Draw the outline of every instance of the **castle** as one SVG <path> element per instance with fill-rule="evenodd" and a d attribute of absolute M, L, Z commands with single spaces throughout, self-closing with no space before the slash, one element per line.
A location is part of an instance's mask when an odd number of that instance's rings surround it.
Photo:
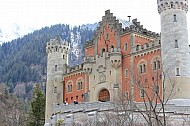
<path fill-rule="evenodd" d="M 45 117 L 46 123 L 48 123 L 53 113 L 53 105 L 58 104 L 56 105 L 62 104 L 66 101 L 70 104 L 76 100 L 79 102 L 112 101 L 121 93 L 136 102 L 143 102 L 144 98 L 146 100 L 145 89 L 147 94 L 151 96 L 153 91 L 157 93 L 162 98 L 170 95 L 169 93 L 172 88 L 171 83 L 175 83 L 174 93 L 171 98 L 174 99 L 178 99 L 182 98 L 186 99 L 190 99 L 190 50 L 188 40 L 187 22 L 186 15 L 188 8 L 188 0 L 157 0 L 158 8 L 158 13 L 160 14 L 161 22 L 161 35 L 147 30 L 134 18 L 131 23 L 130 21 L 122 22 L 115 17 L 109 10 L 105 11 L 105 16 L 103 16 L 92 41 L 90 42 L 86 42 L 84 62 L 80 65 L 73 67 L 69 67 L 69 52 L 70 50 L 69 43 L 64 41 L 58 37 L 49 41 L 46 48 L 48 57 L 47 58 L 47 73 L 46 96 L 46 112 Z M 149 89 L 145 88 L 145 84 Z M 163 92 L 164 89 L 167 92 Z"/>

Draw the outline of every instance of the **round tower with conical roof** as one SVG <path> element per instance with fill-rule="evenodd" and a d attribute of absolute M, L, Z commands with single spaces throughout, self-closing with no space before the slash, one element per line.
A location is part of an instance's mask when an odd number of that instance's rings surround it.
<path fill-rule="evenodd" d="M 166 82 L 164 86 L 167 90 L 166 93 L 170 93 L 173 85 L 175 87 L 172 93 L 173 94 L 171 98 L 190 98 L 190 52 L 188 38 L 187 19 L 186 14 L 188 10 L 188 0 L 157 0 L 158 8 L 158 13 L 160 14 L 161 24 L 161 48 L 162 62 L 164 75 L 168 75 L 166 77 Z"/>
<path fill-rule="evenodd" d="M 46 48 L 47 56 L 47 75 L 46 94 L 46 107 L 45 118 L 45 122 L 48 123 L 53 113 L 53 105 L 63 103 L 63 94 L 64 92 L 63 85 L 64 79 L 63 81 L 63 76 L 66 72 L 66 69 L 68 65 L 68 59 L 69 49 L 70 51 L 69 43 L 64 41 L 59 37 L 54 38 L 56 39 L 51 39 L 47 44 Z"/>

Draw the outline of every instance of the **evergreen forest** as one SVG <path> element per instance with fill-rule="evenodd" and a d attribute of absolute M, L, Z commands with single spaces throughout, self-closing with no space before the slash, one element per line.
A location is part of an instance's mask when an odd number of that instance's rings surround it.
<path fill-rule="evenodd" d="M 54 39 L 56 36 L 60 36 L 64 40 L 70 42 L 72 51 L 70 59 L 70 67 L 81 63 L 85 54 L 84 50 L 85 42 L 93 39 L 94 33 L 94 28 L 98 27 L 96 23 L 91 25 L 91 24 L 79 26 L 72 27 L 66 24 L 60 24 L 54 25 L 50 27 L 45 27 L 39 30 L 34 31 L 34 32 L 24 36 L 24 37 L 13 40 L 11 42 L 3 43 L 0 47 L 0 84 L 5 83 L 8 87 L 10 93 L 14 93 L 18 96 L 24 99 L 32 97 L 31 91 L 33 88 L 34 84 L 38 83 L 42 83 L 46 81 L 46 44 L 50 39 Z M 74 45 L 79 44 L 81 49 L 77 60 L 76 57 Z"/>

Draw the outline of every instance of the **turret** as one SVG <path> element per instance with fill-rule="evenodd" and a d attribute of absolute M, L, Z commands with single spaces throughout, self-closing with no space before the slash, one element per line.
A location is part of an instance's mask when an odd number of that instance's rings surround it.
<path fill-rule="evenodd" d="M 188 0 L 157 0 L 158 8 L 158 13 L 160 14 L 161 22 L 161 49 L 163 72 L 168 75 L 165 80 L 167 80 L 165 84 L 166 88 L 170 89 L 172 88 L 171 83 L 175 86 L 173 93 L 174 98 L 190 98 L 190 91 L 189 93 L 190 85 L 190 64 L 189 47 L 188 38 L 187 21 L 186 14 L 188 10 Z M 170 81 L 168 80 L 172 80 L 172 82 Z M 169 92 L 171 91 L 166 91 Z"/>
<path fill-rule="evenodd" d="M 110 54 L 110 60 L 112 67 L 116 69 L 121 66 L 122 58 L 121 49 L 119 48 L 112 48 Z"/>
<path fill-rule="evenodd" d="M 70 48 L 69 47 L 69 43 L 64 41 L 59 37 L 54 38 L 56 39 L 52 39 L 48 42 L 47 43 L 46 49 L 47 55 L 47 76 L 46 95 L 46 107 L 45 118 L 45 122 L 48 123 L 53 113 L 53 105 L 63 103 L 63 90 L 64 92 L 63 86 L 64 88 L 63 84 L 64 80 L 63 81 L 63 76 L 66 72 L 66 69 L 68 65 L 68 56 Z"/>

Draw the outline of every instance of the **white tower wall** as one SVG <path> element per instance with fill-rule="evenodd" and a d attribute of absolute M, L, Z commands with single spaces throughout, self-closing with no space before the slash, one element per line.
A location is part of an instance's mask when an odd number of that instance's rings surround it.
<path fill-rule="evenodd" d="M 53 113 L 53 105 L 55 104 L 59 104 L 63 103 L 63 90 L 64 92 L 63 86 L 64 88 L 63 81 L 63 76 L 66 72 L 66 68 L 68 64 L 68 59 L 69 45 L 68 43 L 61 40 L 62 39 L 58 37 L 54 39 L 47 43 L 46 52 L 47 50 L 47 74 L 46 93 L 46 103 L 45 122 L 48 124 Z"/>
<path fill-rule="evenodd" d="M 171 98 L 190 98 L 190 66 L 189 45 L 188 40 L 187 19 L 186 14 L 188 10 L 188 0 L 158 0 L 158 11 L 160 15 L 161 21 L 161 44 L 163 72 L 167 75 L 166 82 L 168 82 L 164 85 L 166 89 L 171 89 L 173 84 L 175 87 L 173 93 L 172 91 L 173 97 Z M 169 90 L 165 93 L 169 93 L 170 91 Z M 169 81 L 172 80 L 171 82 Z"/>

